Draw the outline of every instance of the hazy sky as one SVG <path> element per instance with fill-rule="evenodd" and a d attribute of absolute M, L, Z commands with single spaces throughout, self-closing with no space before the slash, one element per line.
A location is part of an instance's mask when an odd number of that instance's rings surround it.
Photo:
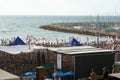
<path fill-rule="evenodd" d="M 120 0 L 0 0 L 0 15 L 98 15 L 96 14 L 105 15 L 112 15 L 119 14 L 120 12 Z"/>

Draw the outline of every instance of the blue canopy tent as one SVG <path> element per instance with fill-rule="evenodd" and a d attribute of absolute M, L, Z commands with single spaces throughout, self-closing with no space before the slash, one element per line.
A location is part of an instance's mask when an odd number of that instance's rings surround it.
<path fill-rule="evenodd" d="M 69 47 L 74 46 L 82 46 L 82 44 L 81 44 L 74 38 L 72 38 L 68 43 L 68 45 Z"/>
<path fill-rule="evenodd" d="M 19 45 L 26 45 L 24 41 L 18 37 L 14 40 L 14 41 L 10 43 L 10 46 Z"/>

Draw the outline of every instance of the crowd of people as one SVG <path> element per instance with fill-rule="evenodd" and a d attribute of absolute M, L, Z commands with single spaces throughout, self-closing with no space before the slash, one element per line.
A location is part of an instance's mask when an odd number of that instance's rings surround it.
<path fill-rule="evenodd" d="M 35 38 L 37 37 L 27 35 L 23 40 L 21 37 L 21 41 L 22 40 L 28 45 L 38 45 L 49 46 L 56 47 L 60 45 L 60 44 L 57 39 L 54 41 L 48 41 L 45 37 L 39 38 Z M 11 37 L 13 38 L 8 39 L 10 38 L 1 38 L 0 41 L 0 46 L 10 46 L 10 44 L 18 37 Z M 63 41 L 62 40 L 62 42 L 63 42 Z M 59 44 L 58 45 L 58 43 L 59 43 Z"/>

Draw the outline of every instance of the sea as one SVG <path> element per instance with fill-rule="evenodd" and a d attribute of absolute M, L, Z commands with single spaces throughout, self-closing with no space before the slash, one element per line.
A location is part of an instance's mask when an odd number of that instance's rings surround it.
<path fill-rule="evenodd" d="M 45 38 L 47 41 L 52 42 L 56 42 L 56 39 L 60 41 L 58 42 L 65 41 L 69 41 L 71 37 L 75 37 L 77 39 L 81 42 L 86 42 L 88 39 L 86 39 L 86 37 L 90 37 L 89 38 L 89 42 L 96 41 L 96 36 L 81 35 L 69 33 L 59 32 L 45 30 L 38 28 L 41 26 L 50 24 L 55 23 L 72 22 L 96 22 L 97 20 L 97 16 L 39 16 L 35 15 L 37 16 L 23 15 L 25 16 L 19 15 L 1 15 L 0 18 L 0 39 L 11 39 L 11 38 L 19 36 L 21 39 L 25 40 L 27 35 L 28 36 L 35 37 L 41 39 Z M 99 19 L 99 21 L 104 22 L 119 22 L 120 20 L 120 16 L 100 16 Z"/>

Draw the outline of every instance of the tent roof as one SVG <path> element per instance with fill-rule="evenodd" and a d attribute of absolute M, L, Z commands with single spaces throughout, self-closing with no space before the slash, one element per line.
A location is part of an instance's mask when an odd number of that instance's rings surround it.
<path fill-rule="evenodd" d="M 83 54 L 91 54 L 101 52 L 113 52 L 113 50 L 109 50 L 100 48 L 96 48 L 91 46 L 80 46 L 78 47 L 67 47 L 53 48 L 47 48 L 50 50 L 57 53 L 66 54 L 70 55 Z"/>
<path fill-rule="evenodd" d="M 18 54 L 22 52 L 26 53 L 31 52 L 34 50 L 46 49 L 46 47 L 33 45 L 30 46 L 30 50 L 29 47 L 29 45 L 17 45 L 15 46 L 0 46 L 0 51 L 2 51 L 12 54 Z"/>
<path fill-rule="evenodd" d="M 17 37 L 14 41 L 10 43 L 10 46 L 17 45 L 27 45 L 25 43 L 21 38 Z"/>
<path fill-rule="evenodd" d="M 5 71 L 1 69 L 0 70 L 0 80 L 20 80 L 20 77 L 19 77 L 15 75 Z"/>
<path fill-rule="evenodd" d="M 29 46 L 27 45 L 18 45 L 16 46 L 0 46 L 0 50 L 8 53 L 14 54 L 18 54 L 22 52 L 32 52 L 33 50 L 33 48 L 29 49 Z M 32 47 L 32 46 L 31 45 L 31 47 Z"/>
<path fill-rule="evenodd" d="M 74 46 L 81 46 L 83 44 L 81 44 L 74 38 L 72 38 L 68 43 L 68 45 L 69 47 Z"/>

